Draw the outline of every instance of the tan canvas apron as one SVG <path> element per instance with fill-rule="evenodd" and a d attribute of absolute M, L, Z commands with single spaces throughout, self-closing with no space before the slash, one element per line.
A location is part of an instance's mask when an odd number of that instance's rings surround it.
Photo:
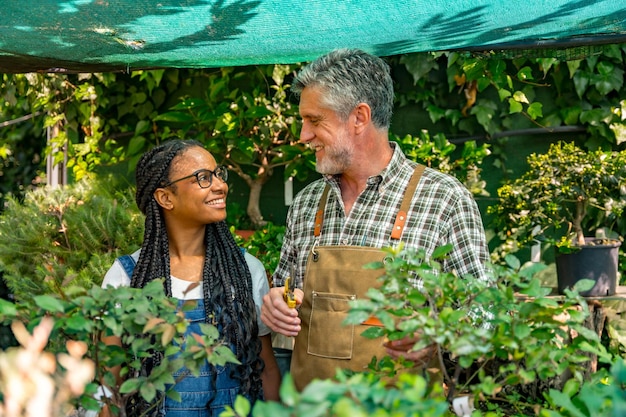
<path fill-rule="evenodd" d="M 337 368 L 364 371 L 375 355 L 379 360 L 386 354 L 380 338 L 370 339 L 361 336 L 367 325 L 344 325 L 350 306 L 349 301 L 364 298 L 368 288 L 381 286 L 377 281 L 381 274 L 379 270 L 370 270 L 362 268 L 365 264 L 376 261 L 383 261 L 387 254 L 378 248 L 354 246 L 321 246 L 313 248 L 308 258 L 304 281 L 304 298 L 300 308 L 301 330 L 296 338 L 291 365 L 291 373 L 298 390 L 302 390 L 313 378 L 330 378 L 335 376 Z M 395 240 L 400 239 L 411 199 L 425 166 L 418 165 L 405 191 L 401 207 L 392 230 L 391 238 Z M 328 189 L 328 185 L 322 196 L 316 218 L 315 236 L 320 236 Z"/>

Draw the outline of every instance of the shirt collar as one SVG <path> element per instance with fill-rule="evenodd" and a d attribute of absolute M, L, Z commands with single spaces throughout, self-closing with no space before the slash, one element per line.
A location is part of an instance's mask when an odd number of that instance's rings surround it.
<path fill-rule="evenodd" d="M 393 151 L 392 158 L 388 164 L 378 175 L 370 177 L 368 180 L 368 184 L 377 183 L 384 186 L 391 181 L 393 181 L 398 178 L 401 172 L 403 162 L 405 157 L 398 144 L 390 141 L 389 144 Z"/>

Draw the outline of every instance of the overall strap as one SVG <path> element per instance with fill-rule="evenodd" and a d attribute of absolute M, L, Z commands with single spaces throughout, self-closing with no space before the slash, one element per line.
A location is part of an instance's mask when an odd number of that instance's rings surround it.
<path fill-rule="evenodd" d="M 416 188 L 425 169 L 425 165 L 418 164 L 415 168 L 404 194 L 400 209 L 396 217 L 393 228 L 392 227 L 391 239 L 400 239 L 406 222 L 408 210 Z M 327 197 L 330 187 L 327 183 L 321 197 L 315 219 L 314 237 L 318 237 L 321 233 Z"/>
<path fill-rule="evenodd" d="M 132 256 L 130 255 L 124 255 L 117 258 L 120 263 L 124 269 L 129 278 L 132 278 L 133 271 L 136 264 L 136 262 Z"/>

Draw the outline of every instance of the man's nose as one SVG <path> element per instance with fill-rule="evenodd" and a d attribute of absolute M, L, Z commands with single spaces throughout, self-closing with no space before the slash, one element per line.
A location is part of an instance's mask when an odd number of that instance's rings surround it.
<path fill-rule="evenodd" d="M 309 143 L 314 137 L 313 131 L 307 125 L 307 123 L 303 123 L 301 128 L 299 141 L 302 143 Z"/>

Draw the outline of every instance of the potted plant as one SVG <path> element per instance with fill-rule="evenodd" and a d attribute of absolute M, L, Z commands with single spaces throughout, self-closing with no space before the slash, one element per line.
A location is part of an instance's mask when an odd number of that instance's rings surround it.
<path fill-rule="evenodd" d="M 174 137 L 195 138 L 204 144 L 217 160 L 218 164 L 224 164 L 249 186 L 249 197 L 246 212 L 256 230 L 266 224 L 260 209 L 261 190 L 278 167 L 285 167 L 285 178 L 296 177 L 300 180 L 306 179 L 308 173 L 314 171 L 313 155 L 299 140 L 298 106 L 290 102 L 288 96 L 288 77 L 296 70 L 296 65 L 268 65 L 251 68 L 222 68 L 208 77 L 209 84 L 203 97 L 185 97 L 168 112 L 157 116 L 154 120 L 179 123 L 179 128 L 172 131 Z"/>
<path fill-rule="evenodd" d="M 498 188 L 498 204 L 489 207 L 489 213 L 495 214 L 495 223 L 504 239 L 504 247 L 514 251 L 537 240 L 554 244 L 556 248 L 557 281 L 559 293 L 583 279 L 590 279 L 597 282 L 590 290 L 581 292 L 584 296 L 602 296 L 615 294 L 617 282 L 618 251 L 621 241 L 615 229 L 624 228 L 623 212 L 626 205 L 626 151 L 586 151 L 572 143 L 557 142 L 551 145 L 546 154 L 531 154 L 527 160 L 529 168 L 521 177 Z"/>

